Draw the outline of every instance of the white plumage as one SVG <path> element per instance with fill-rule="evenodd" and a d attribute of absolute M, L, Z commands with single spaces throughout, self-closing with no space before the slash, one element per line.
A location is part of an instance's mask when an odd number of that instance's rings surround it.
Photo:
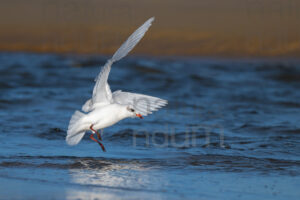
<path fill-rule="evenodd" d="M 133 108 L 139 113 L 144 116 L 147 116 L 148 114 L 152 114 L 152 111 L 156 111 L 167 104 L 167 101 L 159 98 L 146 95 L 133 93 L 127 92 L 122 92 L 120 89 L 112 94 L 112 96 L 114 103 L 117 103 L 123 105 L 132 105 Z"/>
<path fill-rule="evenodd" d="M 88 114 L 85 114 L 79 111 L 75 111 L 70 121 L 67 133 L 66 142 L 70 145 L 75 145 L 79 143 L 86 131 L 91 130 L 95 133 L 99 134 L 97 130 L 106 128 L 114 124 L 123 119 L 130 117 L 139 117 L 146 116 L 166 105 L 167 101 L 159 98 L 146 95 L 127 92 L 123 92 L 119 90 L 112 93 L 107 81 L 112 64 L 126 56 L 136 45 L 140 41 L 151 25 L 154 19 L 154 16 L 148 20 L 133 33 L 121 46 L 115 53 L 112 58 L 108 60 L 95 80 L 96 82 L 93 91 L 92 98 L 86 101 L 86 103 L 82 106 L 82 110 Z M 91 134 L 91 139 L 95 140 Z M 97 141 L 102 146 L 101 142 Z"/>

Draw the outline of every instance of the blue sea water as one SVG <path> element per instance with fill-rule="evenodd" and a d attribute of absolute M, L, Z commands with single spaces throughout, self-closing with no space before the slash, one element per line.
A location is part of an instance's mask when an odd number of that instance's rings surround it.
<path fill-rule="evenodd" d="M 113 65 L 109 80 L 112 91 L 119 90 L 134 92 L 156 96 L 168 100 L 169 104 L 159 111 L 142 119 L 127 119 L 104 130 L 103 138 L 107 153 L 102 152 L 98 145 L 89 139 L 88 132 L 79 145 L 70 147 L 65 142 L 66 129 L 71 116 L 91 95 L 95 78 L 108 57 L 100 56 L 18 53 L 0 53 L 0 199 L 300 199 L 300 173 L 300 60 L 292 60 L 187 58 L 128 57 Z"/>

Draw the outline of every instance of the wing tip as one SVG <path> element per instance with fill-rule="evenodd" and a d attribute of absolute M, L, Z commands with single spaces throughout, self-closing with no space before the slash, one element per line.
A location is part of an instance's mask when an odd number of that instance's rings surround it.
<path fill-rule="evenodd" d="M 149 18 L 148 22 L 149 20 L 151 23 L 155 20 L 155 16 L 151 16 L 153 17 Z"/>
<path fill-rule="evenodd" d="M 155 19 L 154 15 L 153 18 L 152 16 L 149 20 L 148 18 L 149 27 L 150 27 Z"/>

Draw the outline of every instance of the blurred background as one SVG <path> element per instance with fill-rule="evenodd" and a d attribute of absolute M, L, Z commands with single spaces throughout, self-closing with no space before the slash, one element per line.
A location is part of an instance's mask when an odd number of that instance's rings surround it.
<path fill-rule="evenodd" d="M 296 0 L 209 0 L 167 0 L 161 1 L 133 0 L 129 1 L 121 0 L 108 1 L 104 0 L 31 0 L 24 1 L 18 0 L 2 0 L 0 10 L 0 50 L 8 51 L 54 52 L 58 53 L 67 52 L 112 54 L 120 44 L 137 26 L 152 16 L 156 17 L 155 25 L 151 29 L 149 35 L 143 40 L 143 44 L 136 47 L 135 53 L 158 55 L 226 56 L 299 56 L 300 52 L 299 36 L 300 32 L 300 2 Z"/>
<path fill-rule="evenodd" d="M 300 200 L 300 59 L 300 0 L 98 0 L 0 0 L 0 200 L 13 199 L 68 199 L 72 200 L 101 199 L 173 199 L 245 199 Z M 113 65 L 108 81 L 112 91 L 120 90 L 145 94 L 168 100 L 167 106 L 143 119 L 127 119 L 105 129 L 102 137 L 107 153 L 102 152 L 97 143 L 90 140 L 88 131 L 78 146 L 68 146 L 64 140 L 71 115 L 91 97 L 95 78 L 104 64 L 134 30 L 152 16 L 157 17 L 145 36 L 130 54 Z"/>

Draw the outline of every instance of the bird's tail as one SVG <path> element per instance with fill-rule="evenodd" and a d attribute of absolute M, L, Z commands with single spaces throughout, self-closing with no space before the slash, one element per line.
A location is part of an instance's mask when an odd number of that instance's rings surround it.
<path fill-rule="evenodd" d="M 69 123 L 66 139 L 67 144 L 71 145 L 75 145 L 79 143 L 83 137 L 85 133 L 85 129 L 82 129 L 82 123 L 80 123 L 80 122 L 85 115 L 85 114 L 79 111 L 75 111 L 75 113 L 73 114 Z"/>

